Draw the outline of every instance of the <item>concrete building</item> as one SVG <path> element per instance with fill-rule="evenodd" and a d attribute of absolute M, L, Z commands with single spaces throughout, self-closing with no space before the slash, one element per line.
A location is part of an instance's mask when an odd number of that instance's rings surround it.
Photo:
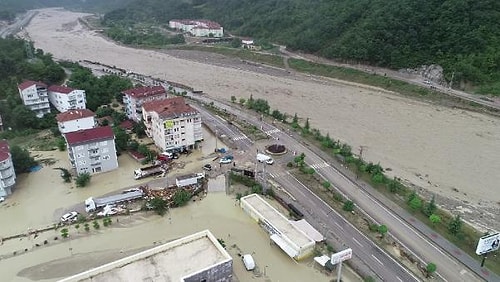
<path fill-rule="evenodd" d="M 215 237 L 210 231 L 206 230 L 170 242 L 101 266 L 75 275 L 59 281 L 62 282 L 85 282 L 96 281 L 119 282 L 136 281 L 164 281 L 207 282 L 211 281 L 226 282 L 232 281 L 233 263 L 232 258 L 220 244 Z"/>
<path fill-rule="evenodd" d="M 154 86 L 150 87 L 149 86 L 145 87 L 142 87 L 126 90 L 122 92 L 123 96 L 123 102 L 125 106 L 125 112 L 128 118 L 136 122 L 140 122 L 142 119 L 142 106 L 144 103 L 167 98 L 167 94 L 166 89 L 162 86 Z"/>
<path fill-rule="evenodd" d="M 69 158 L 72 165 L 78 175 L 82 173 L 90 173 L 90 174 L 110 171 L 118 168 L 118 164 L 114 138 L 114 134 L 110 126 L 105 126 L 65 133 L 65 137 L 67 144 Z"/>
<path fill-rule="evenodd" d="M 49 102 L 60 112 L 65 112 L 71 109 L 86 109 L 86 95 L 84 90 L 79 90 L 63 86 L 56 85 L 52 85 L 48 87 Z"/>
<path fill-rule="evenodd" d="M 223 27 L 219 24 L 215 22 L 207 20 L 194 20 L 185 19 L 181 20 L 169 20 L 169 27 L 173 29 L 181 30 L 181 31 L 189 33 L 194 36 L 201 37 L 214 37 L 218 38 L 223 37 L 224 34 Z"/>
<path fill-rule="evenodd" d="M 65 112 L 57 114 L 56 118 L 58 125 L 59 131 L 63 134 L 71 132 L 93 128 L 96 126 L 95 115 L 93 112 L 87 109 L 82 109 L 78 110 L 69 110 Z"/>
<path fill-rule="evenodd" d="M 38 118 L 42 118 L 45 114 L 50 113 L 50 104 L 49 102 L 47 85 L 41 82 L 29 81 L 25 81 L 18 85 L 18 89 L 19 93 L 24 105 L 34 112 Z"/>
<path fill-rule="evenodd" d="M 193 149 L 196 143 L 203 140 L 201 121 L 201 116 L 199 112 L 186 103 L 183 97 L 175 97 L 173 98 L 150 102 L 143 104 L 143 120 L 146 127 L 146 132 L 148 136 L 152 138 L 156 146 L 163 151 L 167 151 Z"/>
<path fill-rule="evenodd" d="M 3 197 L 12 194 L 14 187 L 16 183 L 16 176 L 8 142 L 5 140 L 0 140 L 0 197 Z"/>
<path fill-rule="evenodd" d="M 305 234 L 306 233 L 293 224 L 282 214 L 263 199 L 258 194 L 252 194 L 241 198 L 240 203 L 241 208 L 246 212 L 264 228 L 270 235 L 270 239 L 284 251 L 288 255 L 296 260 L 300 260 L 313 254 L 315 245 L 315 241 Z"/>

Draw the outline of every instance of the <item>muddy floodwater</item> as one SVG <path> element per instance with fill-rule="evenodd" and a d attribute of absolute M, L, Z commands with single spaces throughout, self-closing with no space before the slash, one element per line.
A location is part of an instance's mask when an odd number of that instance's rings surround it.
<path fill-rule="evenodd" d="M 104 227 L 101 219 L 98 231 L 90 224 L 90 231 L 85 231 L 82 225 L 78 230 L 73 226 L 69 227 L 70 238 L 62 239 L 60 229 L 5 241 L 0 246 L 0 265 L 1 281 L 53 281 L 129 255 L 137 252 L 208 228 L 216 237 L 224 240 L 229 253 L 234 257 L 235 281 L 329 281 L 335 277 L 324 274 L 311 260 L 299 263 L 291 259 L 275 245 L 270 245 L 269 236 L 248 216 L 243 212 L 232 195 L 226 195 L 224 187 L 224 175 L 209 180 L 209 193 L 191 202 L 188 206 L 171 210 L 163 218 L 151 212 L 142 212 L 113 218 L 113 224 L 109 227 Z M 62 214 L 91 196 L 98 196 L 130 187 L 134 187 L 151 180 L 135 181 L 132 171 L 141 165 L 125 153 L 119 157 L 119 169 L 112 172 L 92 176 L 90 187 L 76 188 L 74 184 L 64 184 L 56 167 L 69 167 L 65 151 L 33 152 L 40 159 L 53 159 L 56 163 L 45 166 L 38 172 L 20 175 L 15 193 L 0 205 L 1 237 L 27 232 L 29 228 L 36 229 L 52 226 Z M 177 161 L 181 165 L 168 174 L 168 182 L 172 184 L 175 175 L 201 171 L 201 165 L 212 160 L 215 142 L 209 131 L 204 130 L 205 140 L 200 149 L 194 151 L 188 156 L 182 155 Z M 245 271 L 239 255 L 245 253 L 253 253 L 257 264 L 256 270 L 252 272 Z M 346 281 L 360 281 L 346 268 L 344 275 Z M 161 185 L 164 179 L 155 180 Z"/>

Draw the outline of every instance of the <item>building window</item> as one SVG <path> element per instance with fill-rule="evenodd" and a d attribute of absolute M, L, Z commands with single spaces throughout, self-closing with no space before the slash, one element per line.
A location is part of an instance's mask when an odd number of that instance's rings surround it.
<path fill-rule="evenodd" d="M 108 155 L 106 155 L 101 158 L 104 160 L 109 160 L 110 158 L 110 156 Z"/>

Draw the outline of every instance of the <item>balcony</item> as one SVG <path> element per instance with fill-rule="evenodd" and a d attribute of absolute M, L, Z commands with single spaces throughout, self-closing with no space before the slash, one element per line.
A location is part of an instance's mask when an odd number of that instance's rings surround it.
<path fill-rule="evenodd" d="M 2 171 L 0 174 L 0 178 L 4 180 L 9 178 L 15 175 L 14 170 L 9 170 L 11 171 Z"/>

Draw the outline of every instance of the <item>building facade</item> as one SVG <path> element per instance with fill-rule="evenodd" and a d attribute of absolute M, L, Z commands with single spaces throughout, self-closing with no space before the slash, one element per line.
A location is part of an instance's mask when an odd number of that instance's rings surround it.
<path fill-rule="evenodd" d="M 171 151 L 175 150 L 182 151 L 188 149 L 193 149 L 197 143 L 203 140 L 201 117 L 200 113 L 185 102 L 184 97 L 176 97 L 158 101 L 150 102 L 143 104 L 143 120 L 146 127 L 146 134 L 153 139 L 155 143 L 162 151 Z"/>
<path fill-rule="evenodd" d="M 9 146 L 6 140 L 0 140 L 0 196 L 3 197 L 12 194 L 14 187 L 16 183 L 16 175 L 13 164 Z"/>
<path fill-rule="evenodd" d="M 52 85 L 48 87 L 49 102 L 60 112 L 65 112 L 72 109 L 86 109 L 86 95 L 84 90 L 79 90 L 63 86 L 56 85 Z"/>
<path fill-rule="evenodd" d="M 50 113 L 50 102 L 49 102 L 47 85 L 41 82 L 29 81 L 25 81 L 18 85 L 18 89 L 19 93 L 24 105 L 34 112 L 38 118 L 42 118 L 45 114 Z"/>
<path fill-rule="evenodd" d="M 125 112 L 128 118 L 136 122 L 140 122 L 142 119 L 142 106 L 144 103 L 167 98 L 167 94 L 166 89 L 162 86 L 154 86 L 150 87 L 142 87 L 130 89 L 122 92 L 123 96 L 123 102 L 125 106 Z"/>
<path fill-rule="evenodd" d="M 219 24 L 215 22 L 207 20 L 193 20 L 186 19 L 182 20 L 169 20 L 169 27 L 173 29 L 181 30 L 181 31 L 189 33 L 194 36 L 201 37 L 216 37 L 218 38 L 223 37 L 224 32 L 223 27 Z"/>
<path fill-rule="evenodd" d="M 58 125 L 59 131 L 63 134 L 70 132 L 74 132 L 75 131 L 88 129 L 96 127 L 95 114 L 91 111 L 87 109 L 81 109 L 77 110 L 69 110 L 65 112 L 57 114 L 56 118 Z"/>
<path fill-rule="evenodd" d="M 92 174 L 97 173 L 110 171 L 118 168 L 118 163 L 113 132 L 111 126 L 106 126 L 102 127 L 99 127 L 71 132 L 65 134 L 65 137 L 67 144 L 69 159 L 77 174 L 88 173 Z"/>

